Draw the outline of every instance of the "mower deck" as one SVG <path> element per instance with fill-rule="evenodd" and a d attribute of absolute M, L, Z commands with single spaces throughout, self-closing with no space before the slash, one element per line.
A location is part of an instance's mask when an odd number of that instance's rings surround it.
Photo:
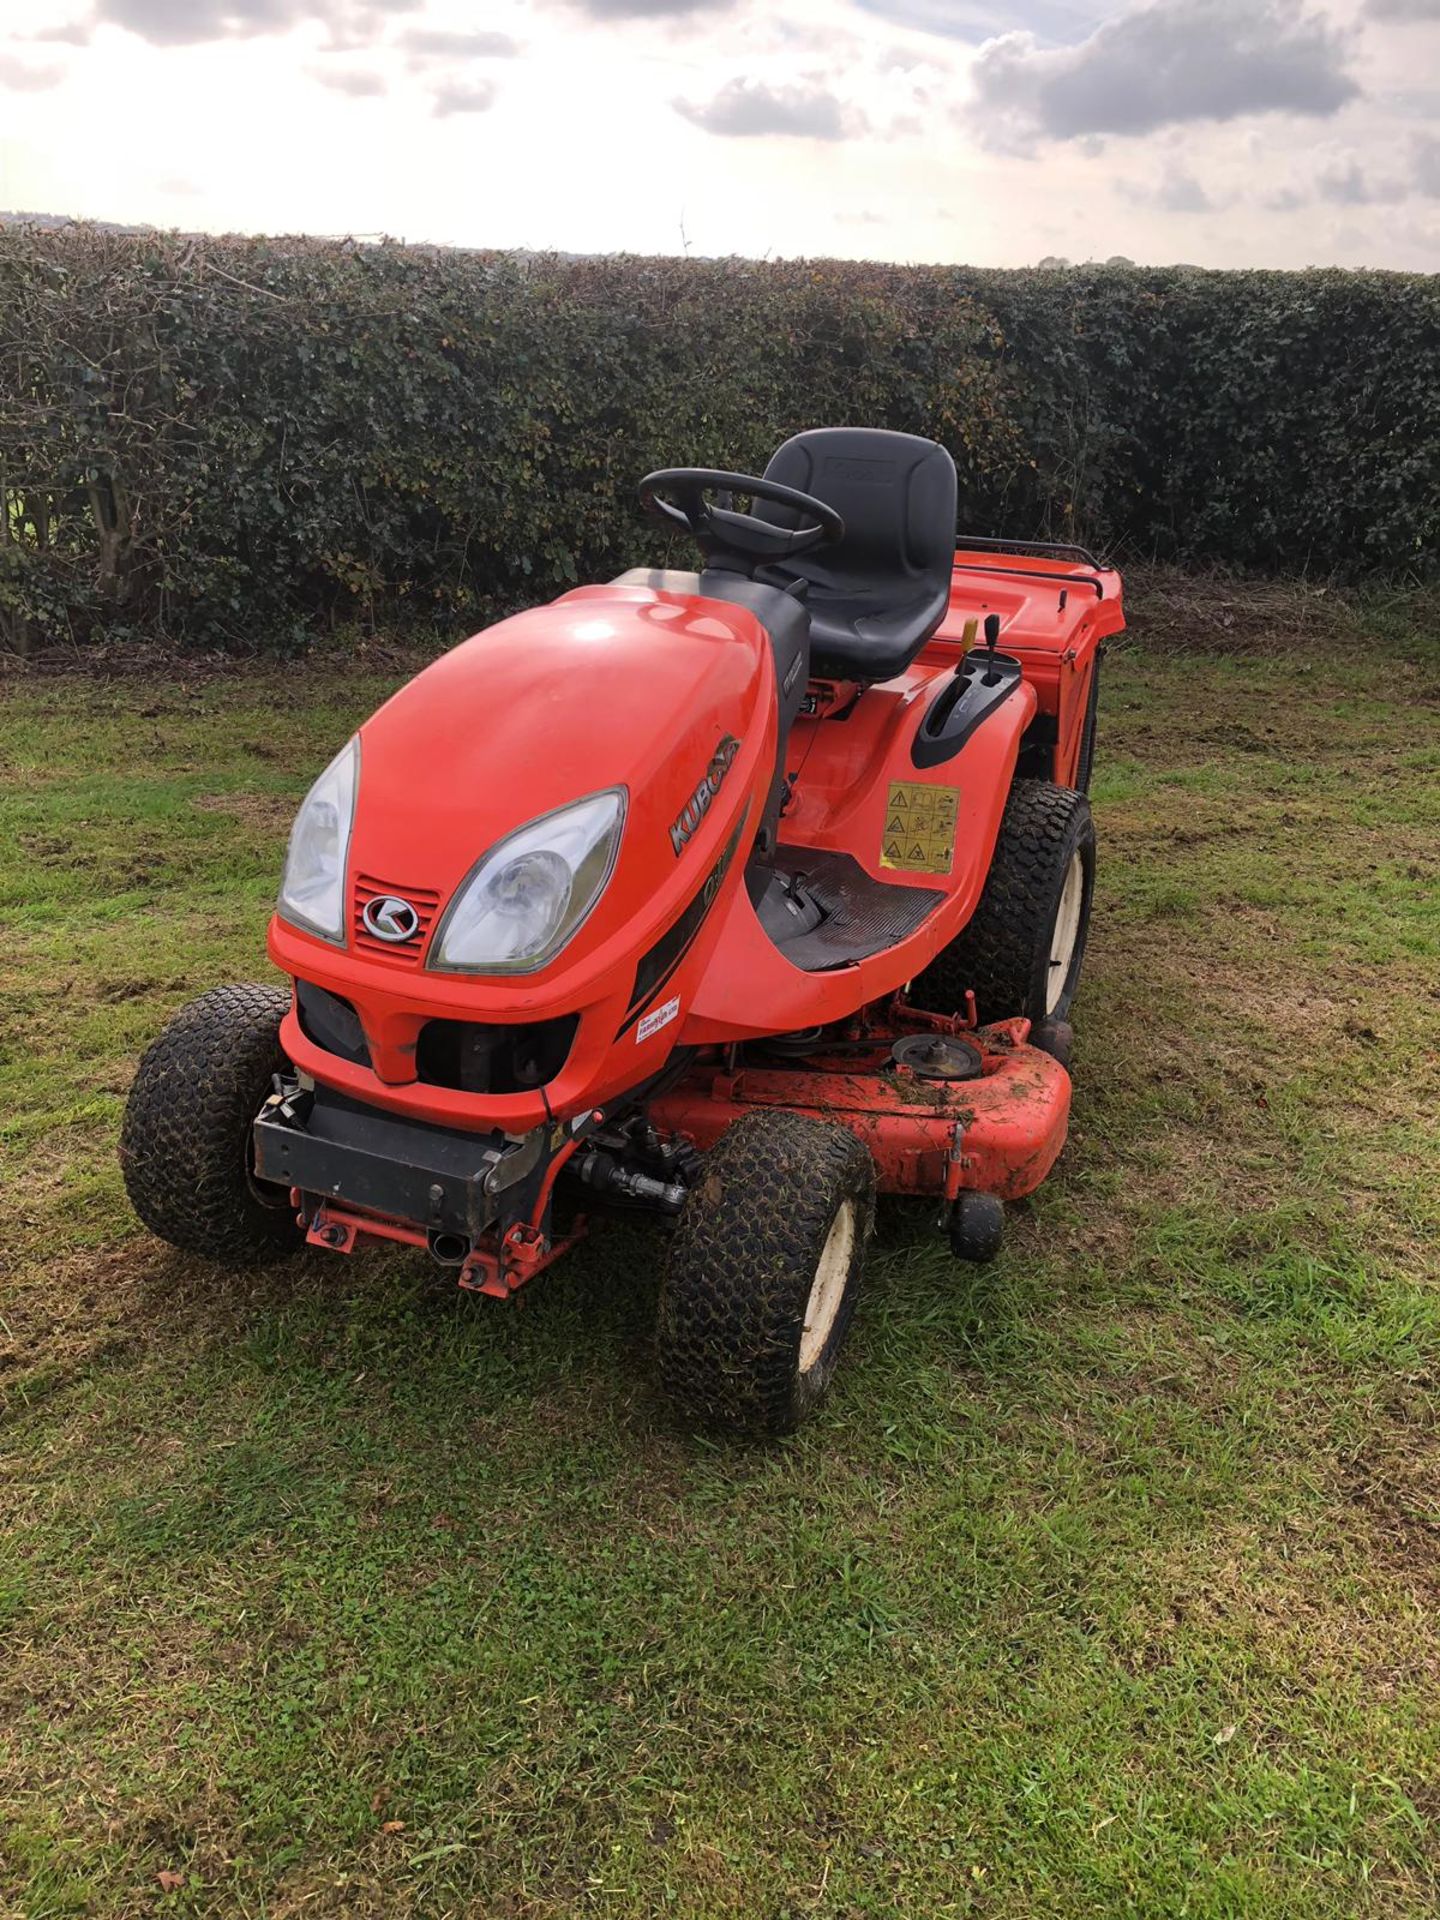
<path fill-rule="evenodd" d="M 1052 1055 L 1029 1043 L 1030 1023 L 1022 1018 L 979 1029 L 902 1007 L 858 1040 L 787 1062 L 773 1055 L 755 1064 L 703 1067 L 650 1104 L 649 1117 L 660 1130 L 682 1132 L 704 1152 L 743 1114 L 768 1107 L 804 1113 L 848 1127 L 872 1153 L 880 1191 L 954 1199 L 962 1190 L 985 1192 L 1010 1201 L 1034 1192 L 1056 1161 L 1066 1139 L 1071 1089 L 1068 1072 Z M 928 1077 L 924 1068 L 894 1061 L 895 1043 L 928 1032 L 943 1045 L 947 1036 L 963 1036 L 979 1054 L 979 1073 L 971 1078 Z"/>

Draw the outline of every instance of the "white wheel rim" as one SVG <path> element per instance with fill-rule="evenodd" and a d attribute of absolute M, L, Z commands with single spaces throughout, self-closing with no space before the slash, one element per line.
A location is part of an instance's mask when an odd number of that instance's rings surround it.
<path fill-rule="evenodd" d="M 1052 933 L 1047 979 L 1045 1013 L 1054 1013 L 1069 979 L 1079 933 L 1084 889 L 1084 870 L 1081 852 L 1077 849 L 1071 856 Z"/>
<path fill-rule="evenodd" d="M 799 1370 L 802 1375 L 809 1372 L 819 1360 L 829 1340 L 844 1296 L 853 1258 L 856 1236 L 855 1202 L 847 1199 L 836 1213 L 821 1253 L 806 1305 L 799 1352 Z"/>

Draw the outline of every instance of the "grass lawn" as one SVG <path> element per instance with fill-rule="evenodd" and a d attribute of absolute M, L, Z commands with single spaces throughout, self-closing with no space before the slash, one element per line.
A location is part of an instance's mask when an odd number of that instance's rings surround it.
<path fill-rule="evenodd" d="M 1072 1145 L 991 1269 L 960 1269 L 915 1216 L 885 1217 L 846 1363 L 826 1411 L 790 1443 L 741 1448 L 677 1432 L 649 1378 L 657 1240 L 607 1229 L 509 1309 L 456 1293 L 414 1256 L 312 1257 L 256 1277 L 185 1261 L 140 1233 L 125 1207 L 113 1147 L 132 1060 L 176 1006 L 222 979 L 266 976 L 262 935 L 290 814 L 308 779 L 399 675 L 362 663 L 117 680 L 13 675 L 0 696 L 0 1147 L 4 1160 L 0 1311 L 0 1911 L 17 1915 L 678 1916 L 797 1920 L 802 1916 L 1422 1916 L 1440 1899 L 1440 1450 L 1437 1433 L 1440 1032 L 1440 644 L 1423 601 L 1359 608 L 1308 594 L 1216 602 L 1161 580 L 1134 591 L 1137 634 L 1108 660 L 1096 793 L 1102 869 L 1078 1034 Z"/>

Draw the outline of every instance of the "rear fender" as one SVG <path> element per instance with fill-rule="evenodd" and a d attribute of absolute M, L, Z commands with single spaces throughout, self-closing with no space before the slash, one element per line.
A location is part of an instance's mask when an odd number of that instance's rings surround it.
<path fill-rule="evenodd" d="M 868 689 L 856 702 L 798 720 L 791 734 L 787 767 L 797 775 L 792 803 L 781 819 L 781 847 L 847 853 L 873 880 L 926 888 L 942 898 L 913 934 L 865 960 L 827 972 L 802 972 L 768 939 L 745 889 L 730 898 L 711 967 L 697 985 L 681 1039 L 688 1044 L 727 1042 L 839 1020 L 904 987 L 958 933 L 977 906 L 986 881 L 1023 734 L 1036 709 L 1035 689 L 1023 678 L 949 759 L 917 767 L 914 745 L 925 714 L 950 677 L 957 651 L 944 667 L 921 662 L 893 681 Z"/>
<path fill-rule="evenodd" d="M 982 632 L 987 615 L 1000 618 L 999 648 L 1020 661 L 1024 677 L 1034 690 L 1037 704 L 1021 748 L 1020 772 L 1064 786 L 1075 786 L 1091 683 L 1105 639 L 1124 629 L 1122 577 L 1112 568 L 1082 566 L 1073 559 L 966 549 L 956 557 L 948 614 L 921 659 L 938 661 L 962 655 Z"/>

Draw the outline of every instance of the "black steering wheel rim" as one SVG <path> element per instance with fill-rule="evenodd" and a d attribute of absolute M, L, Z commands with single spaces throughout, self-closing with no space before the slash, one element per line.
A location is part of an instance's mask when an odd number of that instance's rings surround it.
<path fill-rule="evenodd" d="M 665 527 L 687 531 L 698 540 L 710 560 L 712 547 L 757 563 L 789 560 L 822 544 L 832 544 L 845 538 L 845 523 L 838 511 L 823 500 L 766 478 L 714 469 L 675 468 L 656 470 L 641 480 L 638 491 L 642 510 Z M 773 502 L 809 519 L 810 523 L 788 528 L 712 505 L 704 496 L 711 491 L 741 493 Z M 673 500 L 662 497 L 662 491 L 676 496 Z"/>

